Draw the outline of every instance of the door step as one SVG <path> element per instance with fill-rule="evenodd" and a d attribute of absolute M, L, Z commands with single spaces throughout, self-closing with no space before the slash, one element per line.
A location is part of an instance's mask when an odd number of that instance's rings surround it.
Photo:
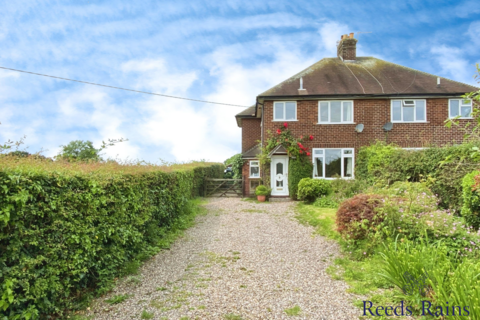
<path fill-rule="evenodd" d="M 269 198 L 269 202 L 289 202 L 293 200 L 291 198 L 287 196 L 283 197 L 275 196 L 273 196 Z"/>

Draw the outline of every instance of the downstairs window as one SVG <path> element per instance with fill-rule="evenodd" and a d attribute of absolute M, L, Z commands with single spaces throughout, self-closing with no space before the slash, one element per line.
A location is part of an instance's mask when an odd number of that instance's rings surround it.
<path fill-rule="evenodd" d="M 354 148 L 342 149 L 318 149 L 314 148 L 312 151 L 313 155 L 312 160 L 313 158 L 314 169 L 313 178 L 324 179 L 345 178 L 349 179 L 354 177 Z"/>

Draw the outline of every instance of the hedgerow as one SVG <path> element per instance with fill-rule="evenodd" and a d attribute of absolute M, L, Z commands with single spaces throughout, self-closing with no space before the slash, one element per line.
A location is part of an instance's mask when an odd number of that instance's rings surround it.
<path fill-rule="evenodd" d="M 222 177 L 223 165 L 208 163 L 195 163 L 173 166 L 133 165 L 122 165 L 115 163 L 65 163 L 42 161 L 29 158 L 16 159 L 0 157 L 0 318 L 17 319 L 45 318 L 49 315 L 60 315 L 66 310 L 75 308 L 83 296 L 106 290 L 129 262 L 146 259 L 159 250 L 160 235 L 188 209 L 190 199 L 202 193 L 204 177 Z"/>

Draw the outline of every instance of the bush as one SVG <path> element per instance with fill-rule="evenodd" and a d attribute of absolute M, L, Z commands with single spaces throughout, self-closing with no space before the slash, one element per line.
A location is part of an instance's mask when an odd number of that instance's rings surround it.
<path fill-rule="evenodd" d="M 338 208 L 339 203 L 332 199 L 332 194 L 330 194 L 330 195 L 317 198 L 313 204 L 315 206 L 321 208 Z"/>
<path fill-rule="evenodd" d="M 313 202 L 317 198 L 323 196 L 328 195 L 331 191 L 330 181 L 326 180 L 308 178 L 304 178 L 299 181 L 298 187 L 298 191 L 297 196 L 299 200 L 303 200 L 309 202 Z"/>
<path fill-rule="evenodd" d="M 461 210 L 461 214 L 473 225 L 478 229 L 480 220 L 479 216 L 480 212 L 480 197 L 479 192 L 476 186 L 476 181 L 480 175 L 480 171 L 473 171 L 465 176 L 462 181 L 463 197 L 463 205 Z"/>
<path fill-rule="evenodd" d="M 332 199 L 338 203 L 340 203 L 347 199 L 352 197 L 363 192 L 363 191 L 367 189 L 367 183 L 365 180 L 355 179 L 357 180 L 347 179 L 335 179 L 331 181 L 332 193 Z"/>
<path fill-rule="evenodd" d="M 306 157 L 298 157 L 295 159 L 290 159 L 289 164 L 289 169 L 288 174 L 289 172 L 288 180 L 289 194 L 291 199 L 297 200 L 298 189 L 298 185 L 300 181 L 304 178 L 311 178 L 313 170 L 313 165 L 311 161 Z"/>
<path fill-rule="evenodd" d="M 473 147 L 477 144 L 471 143 L 465 143 L 460 145 L 440 147 L 433 146 L 422 150 L 413 151 L 401 149 L 395 145 L 388 145 L 382 142 L 378 142 L 369 146 L 361 148 L 357 157 L 356 166 L 356 177 L 381 186 L 390 185 L 397 181 L 419 182 L 425 181 L 434 194 L 438 195 L 441 207 L 459 210 L 462 206 L 462 180 L 464 176 L 478 166 L 478 161 L 471 157 Z"/>
<path fill-rule="evenodd" d="M 377 208 L 382 205 L 382 196 L 371 194 L 359 194 L 350 199 L 344 201 L 339 208 L 336 215 L 336 220 L 337 230 L 344 238 L 348 239 L 359 240 L 367 238 L 367 234 L 370 232 L 374 232 L 374 228 L 382 222 L 383 220 L 381 216 L 377 216 L 376 209 Z"/>
<path fill-rule="evenodd" d="M 61 315 L 65 309 L 74 309 L 85 295 L 102 292 L 120 275 L 125 266 L 133 265 L 157 252 L 165 230 L 191 209 L 189 199 L 200 194 L 205 176 L 222 177 L 223 165 L 200 163 L 168 167 L 153 166 L 119 165 L 115 163 L 72 163 L 50 162 L 27 158 L 17 159 L 2 157 L 0 161 L 0 184 L 3 188 L 0 200 L 0 303 L 0 318 L 16 319 L 25 318 L 45 318 L 50 314 Z"/>
<path fill-rule="evenodd" d="M 255 194 L 258 196 L 268 196 L 270 194 L 271 190 L 265 186 L 264 185 L 260 185 L 256 187 Z"/>

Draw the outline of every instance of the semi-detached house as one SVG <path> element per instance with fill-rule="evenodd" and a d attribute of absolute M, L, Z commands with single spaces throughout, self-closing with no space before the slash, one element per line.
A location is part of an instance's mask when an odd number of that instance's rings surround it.
<path fill-rule="evenodd" d="M 257 96 L 255 105 L 236 115 L 237 125 L 242 128 L 242 155 L 244 160 L 243 173 L 245 194 L 251 194 L 266 174 L 270 176 L 272 196 L 288 196 L 288 167 L 289 157 L 281 146 L 270 154 L 271 159 L 270 172 L 262 172 L 258 159 L 261 149 L 259 141 L 264 143 L 268 131 L 274 132 L 286 121 L 294 136 L 313 135 L 315 140 L 305 142 L 304 146 L 311 150 L 311 160 L 314 165 L 312 177 L 320 179 L 345 178 L 355 178 L 355 156 L 360 148 L 378 140 L 395 143 L 404 148 L 421 148 L 428 145 L 442 145 L 461 142 L 464 134 L 458 129 L 445 127 L 445 119 L 461 116 L 460 122 L 464 124 L 471 121 L 472 102 L 463 100 L 461 96 L 478 88 L 372 57 L 356 57 L 356 40 L 352 34 L 342 36 L 337 48 L 337 58 L 325 58 L 283 82 Z M 330 165 L 340 159 L 341 166 Z"/>

